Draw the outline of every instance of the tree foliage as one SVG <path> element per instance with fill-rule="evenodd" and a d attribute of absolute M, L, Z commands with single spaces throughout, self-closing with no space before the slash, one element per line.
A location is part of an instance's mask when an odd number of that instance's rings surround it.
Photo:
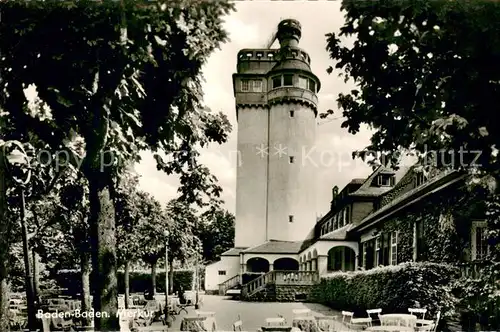
<path fill-rule="evenodd" d="M 203 257 L 206 262 L 212 262 L 218 260 L 218 259 L 222 253 L 234 247 L 235 223 L 235 219 L 234 215 L 227 211 L 219 209 L 212 212 L 206 213 L 203 217 L 203 222 L 201 226 L 199 237 L 201 239 L 203 246 Z"/>
<path fill-rule="evenodd" d="M 120 163 L 138 159 L 138 151 L 144 149 L 169 155 L 170 159 L 164 159 L 157 153 L 158 168 L 167 172 L 181 174 L 182 194 L 186 200 L 202 204 L 205 193 L 218 198 L 221 189 L 205 167 L 197 163 L 198 149 L 211 142 L 225 142 L 230 125 L 224 115 L 209 112 L 202 103 L 201 80 L 201 69 L 207 58 L 228 37 L 222 27 L 222 16 L 232 10 L 233 5 L 223 1 L 209 1 L 147 2 L 125 0 L 121 1 L 35 2 L 13 1 L 1 2 L 0 45 L 2 52 L 0 64 L 1 115 L 15 128 L 28 128 L 30 135 L 51 147 L 50 151 L 63 151 L 67 153 L 65 161 L 83 172 L 89 184 L 90 200 L 90 227 L 94 269 L 97 279 L 96 311 L 107 310 L 114 316 L 116 292 L 116 262 L 114 229 L 115 225 L 110 194 L 113 184 L 112 178 L 121 172 Z M 24 89 L 34 85 L 46 114 L 31 112 L 25 107 L 28 102 Z M 116 330 L 118 322 L 116 317 L 102 324 L 97 318 L 96 328 Z M 73 144 L 78 139 L 79 147 Z"/>
<path fill-rule="evenodd" d="M 486 214 L 490 236 L 492 266 L 483 274 L 490 284 L 499 277 L 500 213 L 500 161 L 497 156 L 500 145 L 500 134 L 496 129 L 496 111 L 500 98 L 500 70 L 497 64 L 500 59 L 500 3 L 493 1 L 379 1 L 374 2 L 345 0 L 342 4 L 346 20 L 339 34 L 331 33 L 327 35 L 327 49 L 345 80 L 355 82 L 355 87 L 350 93 L 338 95 L 338 104 L 346 120 L 341 125 L 354 135 L 359 132 L 363 123 L 375 130 L 369 147 L 354 154 L 364 157 L 368 151 L 379 153 L 378 162 L 397 164 L 403 150 L 414 150 L 423 158 L 432 153 L 433 157 L 424 161 L 425 166 L 463 170 L 472 174 L 472 188 L 478 185 L 489 189 Z M 353 46 L 344 46 L 340 40 L 344 37 L 356 37 Z M 331 66 L 327 71 L 331 73 L 335 70 Z"/>

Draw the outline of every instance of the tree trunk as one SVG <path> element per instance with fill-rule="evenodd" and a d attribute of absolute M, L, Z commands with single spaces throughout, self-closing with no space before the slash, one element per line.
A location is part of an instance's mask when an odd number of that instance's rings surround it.
<path fill-rule="evenodd" d="M 156 262 L 152 264 L 151 265 L 151 290 L 150 295 L 153 299 L 156 295 L 156 276 L 157 272 L 156 270 L 157 264 Z"/>
<path fill-rule="evenodd" d="M 124 278 L 125 298 L 125 308 L 127 309 L 129 308 L 130 288 L 130 278 L 129 280 L 130 274 L 130 262 L 127 260 L 125 264 Z"/>
<path fill-rule="evenodd" d="M 173 278 L 174 274 L 173 267 L 173 261 L 172 259 L 169 263 L 169 270 L 168 268 L 169 276 L 169 294 L 173 294 L 174 285 Z"/>
<path fill-rule="evenodd" d="M 33 272 L 33 284 L 34 296 L 36 303 L 37 307 L 37 309 L 40 302 L 40 277 L 39 260 L 38 255 L 35 250 L 32 249 Z"/>
<path fill-rule="evenodd" d="M 96 315 L 94 323 L 95 330 L 102 331 L 115 331 L 119 330 L 119 318 L 117 317 L 118 307 L 117 299 L 118 295 L 115 225 L 115 214 L 113 202 L 111 196 L 111 185 L 110 176 L 100 168 L 93 168 L 87 176 L 89 184 L 90 218 L 91 239 L 92 267 L 94 278 L 95 291 L 94 298 L 94 310 L 100 313 L 101 318 Z"/>
<path fill-rule="evenodd" d="M 82 284 L 81 295 L 81 311 L 82 313 L 86 312 L 90 312 L 91 308 L 90 293 L 91 295 L 90 286 L 91 264 L 90 257 L 90 253 L 87 251 L 82 251 L 80 254 L 81 279 Z M 91 326 L 92 321 L 91 317 L 82 317 L 82 322 L 83 326 Z"/>
<path fill-rule="evenodd" d="M 0 331 L 10 331 L 9 322 L 9 298 L 8 275 L 9 254 L 10 242 L 9 244 L 10 236 L 10 229 L 9 225 L 10 221 L 7 217 L 6 192 L 5 173 L 4 153 L 2 148 L 0 148 Z M 2 124 L 0 120 L 0 128 Z"/>

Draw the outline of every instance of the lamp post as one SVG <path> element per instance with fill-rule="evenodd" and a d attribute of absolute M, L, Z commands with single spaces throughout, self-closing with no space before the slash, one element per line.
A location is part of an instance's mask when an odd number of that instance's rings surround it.
<path fill-rule="evenodd" d="M 25 270 L 25 284 L 27 305 L 28 323 L 28 330 L 36 330 L 36 311 L 35 304 L 34 283 L 30 261 L 29 259 L 30 253 L 28 238 L 28 230 L 26 222 L 25 186 L 31 181 L 31 169 L 28 168 L 27 178 L 23 181 L 18 179 L 12 174 L 10 174 L 12 180 L 21 186 L 21 194 L 20 192 L 21 204 L 20 208 L 21 216 L 21 231 L 23 246 L 23 250 Z M 22 152 L 24 161 L 29 165 L 29 161 L 26 152 L 21 144 L 16 141 L 6 141 L 2 148 L 3 149 L 2 154 L 3 158 L 0 162 L 4 163 L 8 173 L 10 171 L 9 166 L 11 161 L 16 162 L 18 156 L 12 156 L 8 157 L 6 151 L 6 147 L 11 144 L 17 147 Z"/>
<path fill-rule="evenodd" d="M 164 233 L 166 239 L 165 244 L 165 294 L 166 298 L 165 303 L 165 325 L 169 324 L 168 323 L 168 316 L 169 312 L 168 307 L 169 284 L 169 270 L 168 268 L 169 260 L 168 256 L 169 232 L 167 229 Z"/>

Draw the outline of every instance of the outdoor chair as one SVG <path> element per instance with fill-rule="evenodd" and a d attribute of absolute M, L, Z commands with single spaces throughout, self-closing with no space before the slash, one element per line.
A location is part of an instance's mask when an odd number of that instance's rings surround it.
<path fill-rule="evenodd" d="M 336 320 L 337 316 L 315 316 L 316 320 L 319 330 L 323 332 L 332 332 L 335 330 Z"/>
<path fill-rule="evenodd" d="M 368 318 L 369 316 L 372 320 L 372 325 L 374 321 L 378 322 L 379 326 L 380 324 L 380 315 L 382 311 L 383 310 L 379 308 L 377 309 L 371 309 L 367 310 Z"/>
<path fill-rule="evenodd" d="M 233 323 L 233 331 L 242 331 L 242 322 L 240 316 L 241 315 L 238 315 L 238 319 L 237 321 Z"/>
<path fill-rule="evenodd" d="M 440 317 L 441 315 L 440 310 L 437 314 L 435 322 L 434 320 L 420 320 L 420 326 L 416 326 L 415 329 L 416 331 L 421 332 L 436 332 L 437 328 L 438 323 L 439 324 Z"/>
<path fill-rule="evenodd" d="M 372 320 L 370 317 L 366 318 L 354 318 L 354 312 L 342 311 L 342 323 L 346 325 L 349 329 L 358 330 L 363 330 L 367 327 L 371 326 L 372 324 Z"/>
<path fill-rule="evenodd" d="M 425 323 L 425 314 L 427 313 L 427 309 L 421 308 L 409 308 L 408 310 L 410 314 L 411 314 L 417 317 L 416 325 L 422 324 L 423 320 Z M 418 316 L 421 315 L 420 317 Z"/>

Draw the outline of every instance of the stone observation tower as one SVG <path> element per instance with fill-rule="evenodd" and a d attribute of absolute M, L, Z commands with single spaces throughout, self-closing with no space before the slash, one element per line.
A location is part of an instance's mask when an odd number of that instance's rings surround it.
<path fill-rule="evenodd" d="M 279 23 L 276 36 L 280 44 L 280 49 L 243 49 L 238 54 L 237 73 L 233 74 L 233 83 L 238 124 L 238 148 L 240 159 L 237 175 L 235 247 L 239 248 L 256 246 L 270 240 L 289 241 L 303 241 L 314 227 L 316 220 L 315 176 L 317 171 L 317 165 L 313 154 L 316 135 L 317 97 L 321 81 L 311 72 L 309 55 L 298 46 L 301 35 L 301 24 L 297 21 L 290 18 Z"/>

